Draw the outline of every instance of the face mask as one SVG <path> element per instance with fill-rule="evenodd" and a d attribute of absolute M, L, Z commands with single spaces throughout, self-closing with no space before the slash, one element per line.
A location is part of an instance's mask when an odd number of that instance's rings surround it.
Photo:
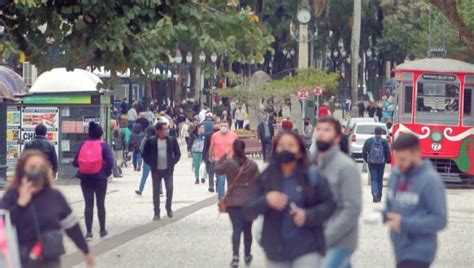
<path fill-rule="evenodd" d="M 34 185 L 38 187 L 42 187 L 44 185 L 46 178 L 46 176 L 47 172 L 43 169 L 34 169 L 34 170 L 27 172 L 25 172 L 25 176 L 29 182 L 30 180 Z"/>
<path fill-rule="evenodd" d="M 307 126 L 309 125 L 309 122 L 304 122 L 304 125 Z"/>
<path fill-rule="evenodd" d="M 227 133 L 228 129 L 227 127 L 221 127 L 220 130 L 221 133 Z"/>
<path fill-rule="evenodd" d="M 332 144 L 332 143 L 327 142 L 323 141 L 317 141 L 316 144 L 318 151 L 323 152 L 324 152 L 331 148 Z"/>
<path fill-rule="evenodd" d="M 276 153 L 274 157 L 275 157 L 276 162 L 279 164 L 284 164 L 292 162 L 296 160 L 297 159 L 295 154 L 290 152 L 286 150 L 283 150 L 283 151 Z"/>
<path fill-rule="evenodd" d="M 169 130 L 165 130 L 164 132 L 163 130 L 163 134 L 165 137 L 169 136 Z"/>

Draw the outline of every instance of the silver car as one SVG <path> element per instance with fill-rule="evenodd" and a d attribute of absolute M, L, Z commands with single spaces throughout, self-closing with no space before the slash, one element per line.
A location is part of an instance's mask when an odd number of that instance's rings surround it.
<path fill-rule="evenodd" d="M 362 158 L 362 152 L 363 146 L 366 140 L 374 136 L 374 132 L 375 128 L 380 127 L 384 130 L 382 136 L 386 140 L 388 131 L 387 127 L 384 123 L 372 122 L 357 122 L 353 127 L 351 132 L 349 136 L 349 147 L 350 153 L 353 158 Z"/>

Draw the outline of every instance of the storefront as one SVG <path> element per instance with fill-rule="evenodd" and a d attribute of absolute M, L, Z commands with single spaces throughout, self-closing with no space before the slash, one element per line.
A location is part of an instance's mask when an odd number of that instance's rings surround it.
<path fill-rule="evenodd" d="M 106 92 L 97 90 L 97 84 L 101 81 L 96 77 L 91 77 L 91 73 L 77 69 L 73 72 L 67 72 L 63 69 L 55 69 L 41 75 L 30 91 L 31 95 L 23 97 L 21 105 L 9 105 L 7 112 L 7 163 L 9 171 L 13 171 L 17 160 L 23 149 L 25 144 L 34 138 L 34 127 L 39 124 L 44 124 L 48 130 L 48 139 L 55 145 L 59 164 L 58 179 L 73 179 L 77 169 L 72 167 L 72 162 L 81 143 L 87 139 L 88 125 L 91 120 L 100 124 L 104 130 L 104 139 L 110 143 L 110 113 L 112 96 Z M 82 85 L 73 84 L 67 85 L 62 81 L 76 81 Z M 59 84 L 55 84 L 58 75 L 63 77 Z M 93 79 L 93 83 L 83 83 L 89 79 Z M 73 78 L 79 76 L 79 79 Z"/>

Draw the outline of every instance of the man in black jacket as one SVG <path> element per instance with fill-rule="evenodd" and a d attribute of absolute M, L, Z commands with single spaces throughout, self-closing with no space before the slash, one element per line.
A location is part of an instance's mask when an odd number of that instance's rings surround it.
<path fill-rule="evenodd" d="M 35 138 L 31 141 L 26 144 L 24 150 L 36 150 L 40 151 L 46 155 L 51 165 L 53 171 L 53 175 L 56 176 L 58 169 L 58 165 L 57 154 L 54 146 L 46 137 L 47 133 L 47 129 L 45 125 L 40 124 L 35 127 Z"/>
<path fill-rule="evenodd" d="M 383 130 L 381 127 L 376 127 L 374 131 L 375 136 L 366 140 L 363 146 L 362 154 L 364 159 L 368 164 L 370 174 L 371 182 L 371 189 L 374 203 L 381 201 L 382 195 L 383 179 L 385 164 L 391 162 L 391 155 L 389 146 L 387 141 L 382 138 Z"/>
<path fill-rule="evenodd" d="M 258 139 L 260 140 L 262 148 L 262 153 L 264 162 L 266 162 L 269 155 L 269 152 L 271 148 L 271 143 L 274 136 L 274 129 L 273 125 L 268 119 L 268 115 L 265 115 L 262 120 L 259 124 L 257 128 L 258 135 Z"/>
<path fill-rule="evenodd" d="M 143 159 L 150 167 L 152 173 L 153 191 L 154 215 L 153 220 L 156 221 L 160 220 L 160 186 L 163 178 L 165 182 L 166 192 L 166 208 L 168 217 L 172 219 L 173 215 L 171 206 L 173 194 L 173 173 L 175 164 L 179 161 L 181 155 L 179 146 L 177 141 L 174 137 L 169 137 L 169 129 L 167 124 L 161 122 L 156 124 L 157 137 L 148 139 L 145 144 L 143 152 Z"/>
<path fill-rule="evenodd" d="M 213 132 L 205 134 L 205 139 L 203 151 L 203 160 L 205 161 L 206 165 L 206 170 L 208 174 L 209 184 L 209 186 L 208 191 L 212 193 L 215 191 L 214 184 L 214 168 L 215 162 L 213 162 L 209 161 L 209 156 L 210 142 L 213 134 L 220 130 L 220 122 L 214 122 L 213 128 Z"/>

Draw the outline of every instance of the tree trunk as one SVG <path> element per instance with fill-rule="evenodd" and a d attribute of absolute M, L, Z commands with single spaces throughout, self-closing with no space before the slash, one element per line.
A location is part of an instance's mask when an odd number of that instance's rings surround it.
<path fill-rule="evenodd" d="M 446 17 L 453 27 L 457 30 L 459 34 L 459 38 L 466 46 L 468 50 L 470 55 L 474 55 L 474 34 L 469 28 L 463 20 L 458 11 L 457 6 L 457 0 L 430 0 L 431 3 L 440 9 L 440 10 Z"/>
<path fill-rule="evenodd" d="M 361 60 L 359 54 L 360 46 L 361 24 L 361 10 L 362 0 L 354 0 L 354 9 L 352 35 L 351 45 L 352 57 L 352 66 L 351 87 L 352 111 L 352 116 L 354 116 L 356 111 L 355 112 L 355 107 L 357 107 L 358 97 L 358 70 L 359 64 Z"/>

